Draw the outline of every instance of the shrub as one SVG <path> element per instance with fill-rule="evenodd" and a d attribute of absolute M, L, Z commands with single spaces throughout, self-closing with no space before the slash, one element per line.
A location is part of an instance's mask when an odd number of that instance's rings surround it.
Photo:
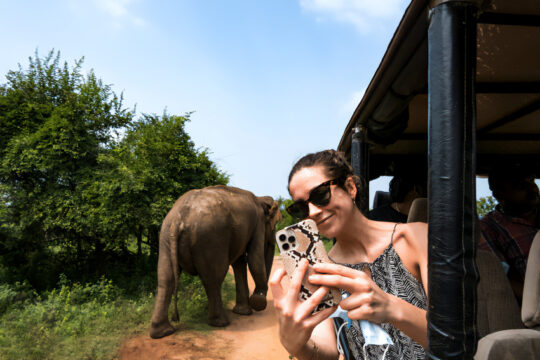
<path fill-rule="evenodd" d="M 0 284 L 0 315 L 7 311 L 10 306 L 15 305 L 19 305 L 37 298 L 37 294 L 28 283 L 29 282 L 24 281 L 23 283 L 17 282 L 13 285 L 7 284 Z"/>
<path fill-rule="evenodd" d="M 103 304 L 111 301 L 119 297 L 122 293 L 121 289 L 114 285 L 113 284 L 112 280 L 107 280 L 103 275 L 97 283 L 88 283 L 84 285 L 77 283 L 70 284 L 65 275 L 61 273 L 59 283 L 60 289 L 58 296 L 63 299 L 66 304 L 82 304 L 88 302 L 96 302 Z"/>
<path fill-rule="evenodd" d="M 147 333 L 154 305 L 154 292 L 146 288 L 135 294 L 129 294 L 110 280 L 104 277 L 93 283 L 82 284 L 69 281 L 65 275 L 61 275 L 56 289 L 38 295 L 27 283 L 0 286 L 0 306 L 5 309 L 0 315 L 0 360 L 47 359 L 114 359 L 122 341 L 127 337 L 136 333 Z M 175 326 L 200 330 L 210 330 L 206 323 L 207 305 L 206 295 L 200 279 L 183 273 L 180 279 L 179 288 L 179 301 L 180 323 Z M 224 283 L 223 292 L 224 303 L 228 304 L 234 299 L 235 289 L 232 275 L 228 274 Z M 137 283 L 138 279 L 134 276 L 130 282 Z M 134 284 L 126 284 L 131 288 L 137 288 Z M 150 284 L 155 289 L 155 276 L 154 283 Z"/>
<path fill-rule="evenodd" d="M 58 288 L 39 296 L 32 290 L 28 290 L 28 284 L 20 284 L 16 286 L 0 285 L 0 306 L 7 310 L 0 314 L 0 359 L 109 359 L 114 356 L 123 337 L 135 331 L 140 331 L 147 326 L 153 306 L 153 294 L 148 292 L 140 293 L 137 297 L 129 298 L 123 295 L 121 290 L 110 281 L 103 277 L 97 282 L 83 285 L 76 283 L 71 284 L 63 274 L 60 279 Z M 18 304 L 24 304 L 24 306 L 14 306 Z"/>

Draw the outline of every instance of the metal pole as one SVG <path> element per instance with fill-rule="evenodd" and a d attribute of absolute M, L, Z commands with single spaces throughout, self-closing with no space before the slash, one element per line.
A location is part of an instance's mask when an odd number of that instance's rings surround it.
<path fill-rule="evenodd" d="M 366 131 L 364 127 L 358 126 L 354 128 L 351 143 L 351 164 L 355 174 L 364 179 L 365 188 L 362 194 L 364 197 L 363 201 L 364 207 L 362 210 L 365 214 L 369 209 L 369 157 Z"/>
<path fill-rule="evenodd" d="M 474 1 L 447 1 L 432 8 L 428 36 L 428 86 L 429 108 L 428 116 L 429 134 L 429 175 L 428 179 L 429 203 L 429 242 L 428 289 L 429 293 L 428 322 L 428 359 L 472 359 L 476 351 L 477 336 L 476 321 L 476 289 L 478 277 L 475 261 L 476 196 L 475 191 L 476 149 L 475 137 L 476 125 L 475 91 L 476 43 L 476 16 L 478 8 Z"/>

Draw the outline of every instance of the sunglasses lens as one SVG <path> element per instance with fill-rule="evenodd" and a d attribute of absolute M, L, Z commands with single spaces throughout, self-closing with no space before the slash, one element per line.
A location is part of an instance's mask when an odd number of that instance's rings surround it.
<path fill-rule="evenodd" d="M 287 212 L 292 216 L 299 219 L 306 219 L 309 215 L 309 208 L 308 201 L 317 206 L 325 206 L 329 204 L 331 197 L 331 189 L 330 187 L 332 183 L 335 183 L 335 179 L 322 184 L 311 190 L 309 198 L 307 201 L 301 200 L 295 202 L 286 208 Z"/>
<path fill-rule="evenodd" d="M 309 201 L 318 206 L 326 206 L 330 202 L 331 196 L 330 184 L 324 184 L 312 190 L 310 196 Z"/>
<path fill-rule="evenodd" d="M 303 201 L 301 202 L 296 202 L 286 208 L 287 212 L 292 216 L 299 219 L 304 219 L 308 217 L 309 213 L 309 208 L 307 203 Z"/>

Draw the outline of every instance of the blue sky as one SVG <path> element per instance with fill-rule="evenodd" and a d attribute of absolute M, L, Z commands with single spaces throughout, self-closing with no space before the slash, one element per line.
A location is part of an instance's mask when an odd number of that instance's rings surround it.
<path fill-rule="evenodd" d="M 194 111 L 187 129 L 197 147 L 210 149 L 212 161 L 231 176 L 231 185 L 248 189 L 256 194 L 287 197 L 286 182 L 290 168 L 305 153 L 337 147 L 343 131 L 379 63 L 408 3 L 402 0 L 153 0 L 22 0 L 16 1 L 0 0 L 0 82 L 5 83 L 5 74 L 21 64 L 24 68 L 37 49 L 42 57 L 55 48 L 69 64 L 84 56 L 84 71 L 92 70 L 118 93 L 123 92 L 127 108 L 136 105 L 137 113 L 178 114 Z M 372 181 L 371 190 L 387 190 L 389 178 Z M 477 196 L 491 195 L 482 180 Z"/>

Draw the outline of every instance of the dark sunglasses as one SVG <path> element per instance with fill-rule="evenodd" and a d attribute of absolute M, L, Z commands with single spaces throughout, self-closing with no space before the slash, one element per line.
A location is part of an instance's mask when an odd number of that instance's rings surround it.
<path fill-rule="evenodd" d="M 312 189 L 307 200 L 298 200 L 286 208 L 286 211 L 292 216 L 299 219 L 306 219 L 309 215 L 309 207 L 308 202 L 309 202 L 317 206 L 324 206 L 328 205 L 331 199 L 331 190 L 330 185 L 338 185 L 338 179 L 334 179 L 325 182 Z"/>

